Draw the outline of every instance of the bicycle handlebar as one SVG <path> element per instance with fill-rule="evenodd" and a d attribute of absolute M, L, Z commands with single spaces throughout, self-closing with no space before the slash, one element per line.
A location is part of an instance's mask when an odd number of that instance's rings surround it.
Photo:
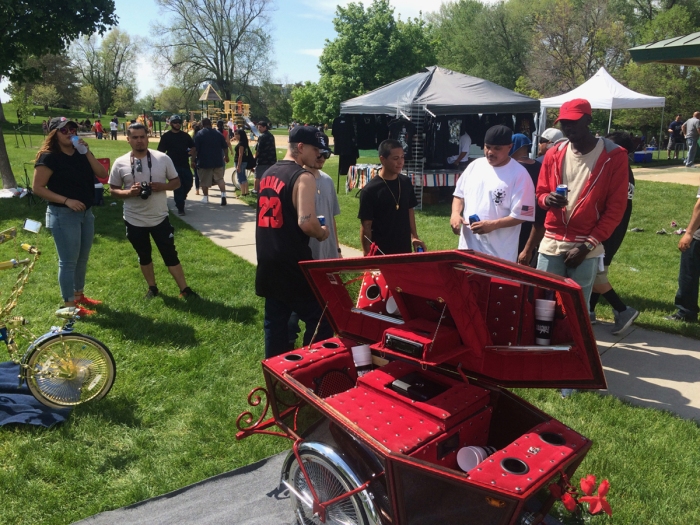
<path fill-rule="evenodd" d="M 30 263 L 30 259 L 24 259 L 20 260 L 12 259 L 8 261 L 0 262 L 0 270 L 11 269 L 16 268 L 21 265 L 26 265 Z"/>

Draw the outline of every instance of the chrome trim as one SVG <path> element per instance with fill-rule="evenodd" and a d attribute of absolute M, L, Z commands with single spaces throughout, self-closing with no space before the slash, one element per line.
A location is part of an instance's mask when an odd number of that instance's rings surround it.
<path fill-rule="evenodd" d="M 404 323 L 403 319 L 399 319 L 374 312 L 367 311 L 355 307 L 351 309 L 351 312 L 363 315 L 399 325 L 403 325 Z"/>
<path fill-rule="evenodd" d="M 514 352 L 542 352 L 546 353 L 559 352 L 567 352 L 571 351 L 572 347 L 571 345 L 562 345 L 540 346 L 536 345 L 514 346 L 488 345 L 484 348 L 488 350 Z"/>
<path fill-rule="evenodd" d="M 452 267 L 456 270 L 473 273 L 484 275 L 492 278 L 496 278 L 501 280 L 510 282 L 515 283 L 520 285 L 531 286 L 538 288 L 550 289 L 536 283 L 525 281 L 520 280 L 505 276 L 499 273 L 494 273 L 490 271 L 479 268 L 474 267 L 463 264 L 457 264 Z"/>

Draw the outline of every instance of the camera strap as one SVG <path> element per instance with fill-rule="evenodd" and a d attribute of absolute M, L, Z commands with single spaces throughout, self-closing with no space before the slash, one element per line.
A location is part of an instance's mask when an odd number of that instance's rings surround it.
<path fill-rule="evenodd" d="M 149 172 L 149 183 L 153 182 L 152 181 L 152 174 L 151 172 L 152 164 L 150 152 L 151 151 L 147 150 L 147 165 Z M 132 177 L 135 183 L 136 182 L 135 173 L 135 164 L 133 150 L 130 154 L 131 172 Z"/>

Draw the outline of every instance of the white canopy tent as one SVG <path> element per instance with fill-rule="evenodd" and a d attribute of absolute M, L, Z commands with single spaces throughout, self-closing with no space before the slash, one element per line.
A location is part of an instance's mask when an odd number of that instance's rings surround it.
<path fill-rule="evenodd" d="M 610 115 L 608 127 L 608 133 L 610 129 L 613 109 L 662 108 L 660 139 L 663 125 L 665 106 L 665 97 L 649 96 L 635 92 L 616 81 L 602 66 L 593 77 L 575 89 L 559 96 L 541 99 L 541 107 L 540 122 L 545 123 L 547 108 L 559 108 L 564 103 L 572 99 L 583 98 L 590 102 L 592 109 L 606 109 L 610 111 Z"/>

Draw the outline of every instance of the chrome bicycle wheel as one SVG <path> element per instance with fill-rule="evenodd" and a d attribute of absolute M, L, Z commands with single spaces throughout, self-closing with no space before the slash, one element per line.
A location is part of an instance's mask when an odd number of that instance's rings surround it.
<path fill-rule="evenodd" d="M 300 455 L 312 486 L 321 502 L 329 501 L 352 490 L 360 485 L 354 474 L 332 449 L 318 444 L 311 444 L 316 449 L 300 447 Z M 297 525 L 319 525 L 323 522 L 314 515 L 312 510 L 313 496 L 298 462 L 295 458 L 288 462 L 283 477 L 291 487 L 290 496 Z M 376 516 L 371 520 L 369 516 L 374 514 L 371 502 L 365 492 L 361 492 L 328 507 L 325 524 L 340 525 L 373 525 L 378 523 Z"/>
<path fill-rule="evenodd" d="M 103 398 L 112 389 L 116 374 L 114 358 L 106 346 L 92 337 L 76 333 L 58 333 L 40 342 L 24 361 L 28 367 L 23 368 L 28 387 L 35 398 L 45 405 L 55 408 L 64 408 L 78 405 Z"/>

